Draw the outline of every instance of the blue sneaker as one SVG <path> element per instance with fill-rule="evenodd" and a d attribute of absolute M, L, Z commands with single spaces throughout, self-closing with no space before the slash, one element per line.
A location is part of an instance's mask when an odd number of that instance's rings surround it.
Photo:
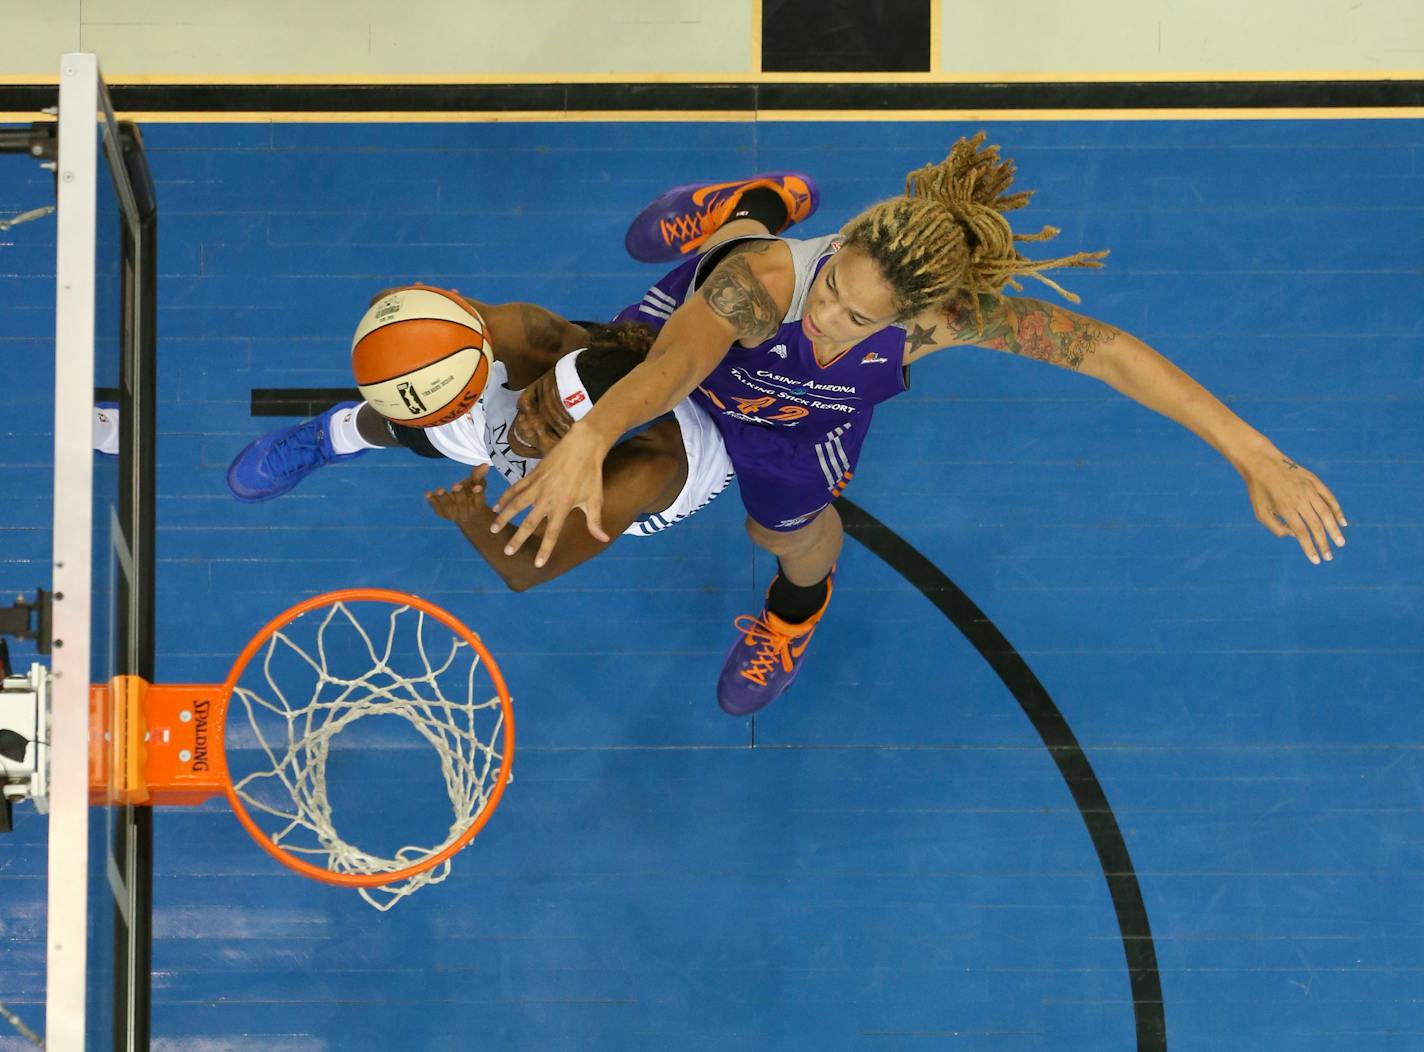
<path fill-rule="evenodd" d="M 249 443 L 234 459 L 227 473 L 227 485 L 237 499 L 244 502 L 261 502 L 283 495 L 320 467 L 361 456 L 366 450 L 348 454 L 335 454 L 329 434 L 329 421 L 335 413 L 361 406 L 361 402 L 347 402 L 335 406 L 312 419 L 272 431 Z"/>
<path fill-rule="evenodd" d="M 798 674 L 811 638 L 830 601 L 832 581 L 828 579 L 826 598 L 819 610 L 806 621 L 796 624 L 788 623 L 764 607 L 759 616 L 741 615 L 734 620 L 735 627 L 742 633 L 726 656 L 717 687 L 718 703 L 727 714 L 739 717 L 750 715 L 767 706 L 788 689 Z"/>
<path fill-rule="evenodd" d="M 635 260 L 653 263 L 671 262 L 695 252 L 726 220 L 745 190 L 769 187 L 781 197 L 787 209 L 788 220 L 776 234 L 809 217 L 819 206 L 819 191 L 809 176 L 795 172 L 772 172 L 730 182 L 688 184 L 672 188 L 658 197 L 635 218 L 625 237 L 625 248 Z"/>

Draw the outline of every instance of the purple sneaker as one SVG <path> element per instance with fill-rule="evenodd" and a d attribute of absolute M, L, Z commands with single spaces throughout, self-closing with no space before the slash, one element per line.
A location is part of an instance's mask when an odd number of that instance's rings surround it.
<path fill-rule="evenodd" d="M 809 176 L 794 172 L 773 172 L 731 182 L 689 184 L 672 188 L 658 197 L 635 218 L 625 237 L 625 248 L 635 260 L 652 263 L 672 262 L 696 251 L 726 220 L 744 191 L 755 188 L 771 188 L 783 199 L 789 218 L 776 234 L 809 217 L 819 205 L 819 191 Z"/>
<path fill-rule="evenodd" d="M 833 583 L 828 580 L 827 596 L 820 609 L 807 621 L 795 624 L 788 623 L 764 607 L 759 616 L 741 615 L 734 620 L 735 627 L 742 633 L 727 654 L 717 686 L 718 703 L 727 714 L 739 717 L 753 714 L 768 705 L 788 689 L 799 671 L 812 636 L 829 603 Z"/>
<path fill-rule="evenodd" d="M 365 450 L 347 454 L 335 454 L 329 434 L 329 421 L 335 413 L 361 406 L 361 402 L 348 402 L 337 405 L 312 419 L 269 432 L 250 443 L 236 456 L 227 473 L 227 486 L 237 499 L 244 502 L 266 501 L 286 493 L 319 467 L 360 456 Z"/>

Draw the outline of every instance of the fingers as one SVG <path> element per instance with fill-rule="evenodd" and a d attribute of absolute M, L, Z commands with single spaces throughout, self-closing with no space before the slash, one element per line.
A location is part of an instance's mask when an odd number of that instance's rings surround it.
<path fill-rule="evenodd" d="M 1335 511 L 1321 497 L 1317 497 L 1312 502 L 1311 509 L 1315 517 L 1319 521 L 1321 530 L 1330 537 L 1336 547 L 1342 547 L 1346 544 L 1341 528 L 1342 517 L 1336 515 Z M 1327 558 L 1329 557 L 1327 548 Z"/>
<path fill-rule="evenodd" d="M 548 514 L 536 506 L 524 518 L 506 544 L 503 554 L 510 556 L 516 554 Z M 490 532 L 498 532 L 512 517 L 518 509 L 511 506 L 498 516 L 490 528 Z"/>
<path fill-rule="evenodd" d="M 443 518 L 449 519 L 453 518 L 453 513 L 449 494 L 442 488 L 435 491 L 425 493 L 425 498 L 436 514 Z"/>
<path fill-rule="evenodd" d="M 1259 522 L 1263 525 L 1278 538 L 1291 535 L 1291 531 L 1281 520 L 1270 505 L 1257 498 L 1253 492 L 1252 498 L 1253 509 Z"/>
<path fill-rule="evenodd" d="M 506 526 L 522 511 L 534 504 L 538 494 L 531 494 L 533 475 L 521 480 L 505 490 L 494 506 L 496 517 L 490 528 L 490 532 L 495 533 L 499 532 Z M 522 535 L 515 533 L 520 542 L 513 547 L 516 551 L 530 531 L 524 531 L 521 525 Z M 533 517 L 532 513 L 526 520 Z"/>
<path fill-rule="evenodd" d="M 1345 542 L 1339 529 L 1348 525 L 1340 505 L 1330 490 L 1316 478 L 1314 485 L 1318 499 L 1323 502 L 1333 518 L 1333 523 L 1330 518 L 1325 519 L 1327 526 L 1331 527 L 1333 539 L 1338 546 L 1343 546 Z"/>
<path fill-rule="evenodd" d="M 1277 537 L 1293 536 L 1308 559 L 1314 564 L 1333 561 L 1333 547 L 1342 548 L 1345 544 L 1343 529 L 1346 525 L 1343 512 L 1333 494 L 1312 473 L 1293 467 L 1290 485 L 1280 485 L 1278 480 L 1268 480 L 1266 484 L 1249 483 L 1248 488 L 1254 510 L 1259 521 Z"/>
<path fill-rule="evenodd" d="M 1322 558 L 1329 562 L 1333 557 L 1329 544 L 1326 539 L 1324 529 L 1313 509 L 1302 510 L 1298 510 L 1294 513 L 1292 523 L 1294 527 L 1293 532 L 1306 555 L 1313 564 L 1319 564 Z"/>
<path fill-rule="evenodd" d="M 541 568 L 545 565 L 555 548 L 565 520 L 565 514 L 560 514 L 555 517 L 550 517 L 546 526 L 539 549 L 535 557 L 535 566 Z"/>
<path fill-rule="evenodd" d="M 605 543 L 609 543 L 611 539 L 601 527 L 601 515 L 602 495 L 600 491 L 597 495 L 589 500 L 584 507 L 584 511 L 588 530 L 598 540 Z"/>
<path fill-rule="evenodd" d="M 1317 501 L 1284 517 L 1291 528 L 1289 532 L 1296 538 L 1306 556 L 1315 565 L 1323 561 L 1333 561 L 1333 552 L 1329 542 L 1333 541 L 1337 547 L 1344 547 L 1345 541 L 1334 513 L 1323 501 Z"/>
<path fill-rule="evenodd" d="M 443 488 L 425 492 L 425 498 L 434 511 L 441 517 L 451 521 L 459 522 L 473 515 L 483 507 L 484 482 L 482 478 L 477 483 L 467 479 L 454 484 L 447 490 Z"/>

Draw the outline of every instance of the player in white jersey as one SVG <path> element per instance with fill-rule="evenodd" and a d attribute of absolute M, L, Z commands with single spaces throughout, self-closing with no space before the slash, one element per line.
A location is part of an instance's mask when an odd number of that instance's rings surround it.
<path fill-rule="evenodd" d="M 421 430 L 403 428 L 402 442 L 429 456 L 422 439 L 440 456 L 476 467 L 492 467 L 511 482 L 520 480 L 539 463 L 540 455 L 530 455 L 527 450 L 547 451 L 557 440 L 557 434 L 587 413 L 599 396 L 644 356 L 653 336 L 640 325 L 594 328 L 593 345 L 567 353 L 534 384 L 518 390 L 509 385 L 506 364 L 495 361 L 484 394 L 470 411 L 448 424 Z M 621 533 L 632 536 L 651 536 L 693 514 L 726 488 L 734 476 L 720 433 L 708 414 L 686 399 L 670 413 L 681 444 L 684 483 L 669 505 L 656 500 Z M 539 432 L 536 421 L 551 414 L 547 436 Z"/>
<path fill-rule="evenodd" d="M 572 531 L 546 564 L 535 567 L 532 552 L 507 556 L 502 552 L 508 538 L 488 530 L 494 518 L 484 495 L 490 467 L 512 482 L 523 478 L 598 398 L 645 358 L 655 334 L 641 325 L 581 326 L 529 304 L 492 305 L 470 301 L 485 320 L 496 359 L 484 393 L 470 412 L 448 424 L 422 430 L 393 423 L 362 402 L 343 403 L 308 421 L 275 430 L 250 443 L 234 460 L 227 477 L 233 495 L 246 502 L 268 500 L 285 493 L 317 468 L 357 456 L 369 449 L 402 445 L 425 457 L 450 459 L 474 467 L 468 479 L 426 495 L 435 512 L 456 525 L 512 590 L 522 591 L 566 572 L 610 546 L 585 531 Z M 631 536 L 650 536 L 693 514 L 728 486 L 734 475 L 719 432 L 705 412 L 687 400 L 649 426 L 623 438 L 605 461 L 604 486 L 617 507 L 609 526 Z"/>

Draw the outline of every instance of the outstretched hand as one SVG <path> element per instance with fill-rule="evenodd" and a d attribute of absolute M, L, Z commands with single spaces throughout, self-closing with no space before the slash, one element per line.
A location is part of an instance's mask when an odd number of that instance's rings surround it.
<path fill-rule="evenodd" d="M 504 549 L 505 555 L 513 555 L 543 523 L 544 528 L 540 546 L 534 561 L 536 567 L 543 567 L 554 550 L 566 519 L 574 507 L 583 509 L 590 535 L 605 543 L 611 542 L 601 525 L 603 494 L 602 467 L 608 448 L 591 429 L 576 423 L 531 473 L 504 492 L 494 507 L 496 517 L 489 532 L 500 532 L 521 510 L 530 509 Z"/>
<path fill-rule="evenodd" d="M 490 465 L 484 464 L 474 468 L 468 479 L 453 484 L 448 491 L 444 487 L 424 495 L 432 508 L 440 517 L 458 524 L 471 524 L 482 519 L 487 521 L 492 517 L 486 501 L 486 480 Z"/>
<path fill-rule="evenodd" d="M 1277 537 L 1293 536 L 1312 563 L 1332 560 L 1331 540 L 1337 548 L 1346 545 L 1342 530 L 1347 523 L 1338 501 L 1318 477 L 1275 449 L 1268 454 L 1248 463 L 1241 468 L 1256 517 Z"/>

